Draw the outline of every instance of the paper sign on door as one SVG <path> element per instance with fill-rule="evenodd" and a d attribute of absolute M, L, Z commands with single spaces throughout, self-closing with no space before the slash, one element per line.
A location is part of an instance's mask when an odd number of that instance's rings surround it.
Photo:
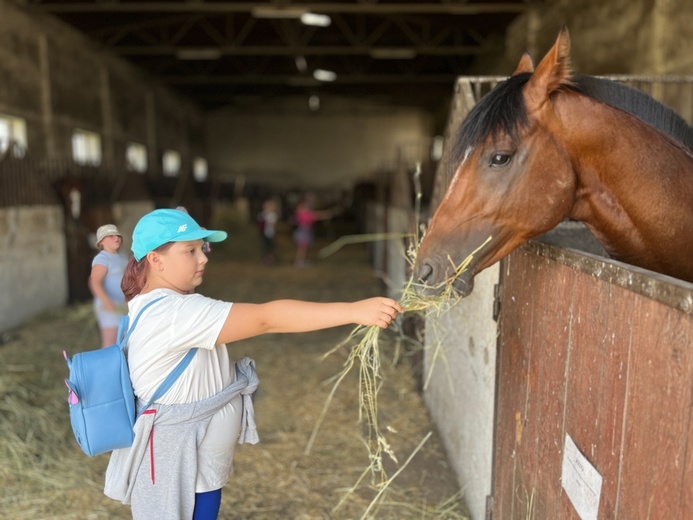
<path fill-rule="evenodd" d="M 590 462 L 580 451 L 570 436 L 566 433 L 562 465 L 562 486 L 579 516 L 583 520 L 597 520 L 602 483 L 602 477 Z"/>

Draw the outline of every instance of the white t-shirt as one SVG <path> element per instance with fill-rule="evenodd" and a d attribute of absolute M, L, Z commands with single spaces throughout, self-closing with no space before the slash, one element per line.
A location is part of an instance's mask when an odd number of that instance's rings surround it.
<path fill-rule="evenodd" d="M 137 314 L 148 302 L 160 297 L 166 296 L 145 310 L 128 341 L 128 364 L 135 394 L 146 403 L 164 380 L 191 348 L 197 347 L 198 351 L 186 369 L 165 395 L 156 401 L 163 404 L 181 404 L 195 402 L 215 395 L 235 380 L 235 371 L 225 344 L 216 345 L 216 340 L 233 304 L 196 294 L 182 295 L 169 289 L 158 289 L 135 297 L 129 303 L 129 314 L 132 325 Z M 223 487 L 231 474 L 233 455 L 239 432 L 242 409 L 242 399 L 238 396 L 212 418 L 207 433 L 198 449 L 198 472 L 196 492 L 212 491 Z"/>

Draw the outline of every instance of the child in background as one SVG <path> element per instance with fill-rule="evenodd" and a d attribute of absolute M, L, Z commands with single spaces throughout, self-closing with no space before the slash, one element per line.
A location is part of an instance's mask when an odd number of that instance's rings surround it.
<path fill-rule="evenodd" d="M 91 272 L 88 282 L 89 289 L 94 297 L 94 308 L 100 332 L 102 348 L 115 344 L 117 332 L 121 315 L 128 314 L 124 295 L 121 289 L 121 282 L 128 258 L 118 252 L 122 244 L 122 236 L 115 225 L 107 224 L 98 228 L 96 235 L 96 247 L 102 250 L 93 259 Z"/>
<path fill-rule="evenodd" d="M 262 210 L 258 216 L 258 223 L 261 234 L 262 244 L 262 260 L 264 264 L 271 265 L 276 262 L 275 247 L 276 226 L 279 218 L 277 204 L 274 199 L 268 199 L 263 203 Z"/>
<path fill-rule="evenodd" d="M 332 218 L 333 213 L 327 210 L 315 211 L 315 195 L 309 193 L 299 202 L 295 209 L 293 219 L 296 225 L 293 235 L 293 239 L 296 244 L 295 265 L 298 267 L 304 267 L 309 265 L 308 256 L 308 252 L 314 240 L 314 232 L 313 228 L 316 221 Z"/>

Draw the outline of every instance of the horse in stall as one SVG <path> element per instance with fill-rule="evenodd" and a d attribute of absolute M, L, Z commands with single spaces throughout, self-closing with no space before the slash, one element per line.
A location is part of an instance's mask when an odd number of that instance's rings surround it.
<path fill-rule="evenodd" d="M 572 74 L 570 64 L 570 38 L 565 26 L 548 53 L 534 70 L 531 58 L 525 53 L 513 75 L 480 99 L 458 129 L 451 158 L 455 174 L 421 241 L 413 272 L 427 293 L 439 293 L 448 282 L 460 296 L 467 296 L 473 289 L 474 276 L 532 238 L 549 231 L 567 218 L 583 222 L 613 259 L 688 281 L 693 281 L 693 129 L 682 118 L 641 91 L 610 80 Z"/>

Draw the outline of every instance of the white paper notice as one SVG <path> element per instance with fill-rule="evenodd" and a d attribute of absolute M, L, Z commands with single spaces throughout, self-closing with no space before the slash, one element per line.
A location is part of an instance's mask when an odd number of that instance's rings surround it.
<path fill-rule="evenodd" d="M 562 486 L 579 516 L 583 520 L 597 520 L 602 483 L 602 477 L 584 455 L 579 450 L 570 436 L 566 434 L 562 465 Z"/>

